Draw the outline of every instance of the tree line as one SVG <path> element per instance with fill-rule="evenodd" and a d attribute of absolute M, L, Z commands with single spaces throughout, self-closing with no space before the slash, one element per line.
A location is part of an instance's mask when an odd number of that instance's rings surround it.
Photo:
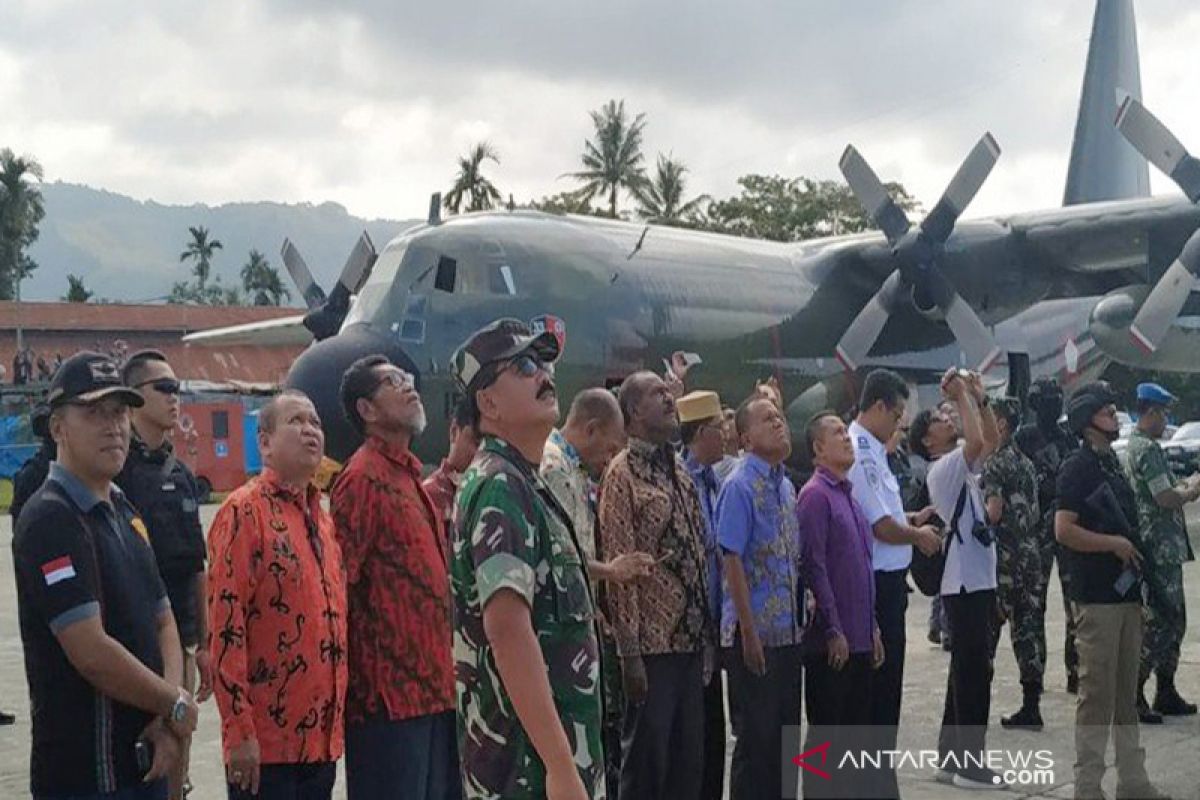
<path fill-rule="evenodd" d="M 778 241 L 791 241 L 863 231 L 872 224 L 845 182 L 752 173 L 738 178 L 739 193 L 727 198 L 688 194 L 689 167 L 672 153 L 659 153 L 651 171 L 642 148 L 647 119 L 644 113 L 628 114 L 624 100 L 613 99 L 589 114 L 593 130 L 580 155 L 581 169 L 558 176 L 577 182 L 577 187 L 529 201 L 521 207 L 562 214 L 581 214 L 641 220 L 647 222 Z M 484 173 L 488 163 L 500 164 L 500 153 L 490 141 L 479 142 L 458 160 L 458 171 L 443 198 L 444 208 L 451 213 L 491 210 L 501 204 L 502 192 Z M 900 183 L 889 183 L 886 187 L 904 211 L 919 210 L 919 205 Z M 622 195 L 633 199 L 633 209 L 621 209 Z M 509 194 L 509 208 L 516 207 Z"/>
<path fill-rule="evenodd" d="M 613 99 L 588 114 L 593 131 L 582 147 L 579 169 L 558 176 L 573 181 L 577 186 L 520 205 L 551 213 L 570 213 L 628 219 L 769 240 L 793 241 L 865 230 L 872 224 L 843 182 L 751 173 L 738 178 L 739 193 L 729 197 L 689 196 L 689 167 L 672 153 L 659 153 L 652 168 L 647 164 L 643 142 L 648 121 L 645 113 L 628 113 L 624 100 Z M 211 273 L 213 258 L 224 245 L 203 226 L 190 227 L 180 263 L 191 263 L 191 278 L 174 282 L 166 302 L 214 305 L 280 305 L 292 297 L 278 271 L 259 250 L 251 250 L 240 272 L 240 284 L 225 284 Z M 19 285 L 38 265 L 28 254 L 45 213 L 38 184 L 44 172 L 36 159 L 0 149 L 0 299 L 16 298 Z M 503 191 L 485 174 L 490 165 L 500 164 L 500 151 L 490 142 L 483 140 L 458 159 L 458 169 L 442 201 L 446 210 L 453 214 L 494 209 L 502 204 Z M 98 299 L 81 276 L 70 274 L 63 300 L 86 303 Z M 919 205 L 898 182 L 886 186 L 904 210 L 919 210 Z M 633 199 L 632 207 L 622 207 L 624 197 Z M 507 207 L 517 207 L 509 193 Z"/>

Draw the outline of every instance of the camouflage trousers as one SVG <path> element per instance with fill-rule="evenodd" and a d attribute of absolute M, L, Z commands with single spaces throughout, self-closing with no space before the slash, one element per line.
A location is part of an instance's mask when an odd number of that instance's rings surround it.
<path fill-rule="evenodd" d="M 1145 630 L 1142 644 L 1140 677 L 1144 681 L 1152 671 L 1173 677 L 1178 665 L 1181 646 L 1186 630 L 1186 601 L 1184 595 L 1182 565 L 1150 566 L 1148 562 L 1143 572 L 1145 600 L 1143 607 Z"/>
<path fill-rule="evenodd" d="M 1002 616 L 1009 623 L 1009 632 L 1022 684 L 1042 685 L 1045 670 L 1047 649 L 1045 631 L 1046 587 L 1049 576 L 1043 565 L 1043 548 L 1037 535 L 1013 536 L 1004 530 L 997 541 L 997 571 L 998 587 L 997 596 Z"/>
<path fill-rule="evenodd" d="M 602 725 L 602 737 L 604 748 L 607 797 L 611 800 L 618 799 L 621 758 L 621 738 L 623 727 L 623 710 L 625 706 L 621 669 L 614 636 L 607 625 L 600 625 L 601 675 L 604 709 Z"/>
<path fill-rule="evenodd" d="M 1070 577 L 1064 565 L 1063 549 L 1056 541 L 1053 528 L 1053 512 L 1044 517 L 1041 544 L 1043 581 L 1041 587 L 1041 602 L 1043 609 L 1047 607 L 1047 595 L 1051 572 L 1057 559 L 1057 570 L 1062 594 L 1065 623 L 1064 664 L 1068 677 L 1078 676 L 1079 655 L 1076 646 L 1076 635 L 1077 623 L 1070 600 Z"/>

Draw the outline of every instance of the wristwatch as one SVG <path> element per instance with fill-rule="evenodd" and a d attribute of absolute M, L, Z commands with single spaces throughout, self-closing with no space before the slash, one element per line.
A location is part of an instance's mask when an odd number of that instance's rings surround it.
<path fill-rule="evenodd" d="M 189 699 L 186 693 L 181 690 L 170 711 L 168 719 L 174 723 L 181 724 L 186 720 L 189 706 Z"/>

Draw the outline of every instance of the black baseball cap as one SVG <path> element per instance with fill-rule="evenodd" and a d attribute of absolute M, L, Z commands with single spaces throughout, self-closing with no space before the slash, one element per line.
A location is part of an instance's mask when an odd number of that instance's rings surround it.
<path fill-rule="evenodd" d="M 485 366 L 509 359 L 530 351 L 545 363 L 553 362 L 559 356 L 559 343 L 555 335 L 548 330 L 535 335 L 527 324 L 515 318 L 501 318 L 490 323 L 474 333 L 456 350 L 451 360 L 451 371 L 463 391 L 473 388 L 472 383 Z"/>
<path fill-rule="evenodd" d="M 65 360 L 54 374 L 46 400 L 51 409 L 68 404 L 90 404 L 111 397 L 121 400 L 130 406 L 141 407 L 145 401 L 138 392 L 124 385 L 118 365 L 109 357 L 99 353 L 84 351 Z"/>

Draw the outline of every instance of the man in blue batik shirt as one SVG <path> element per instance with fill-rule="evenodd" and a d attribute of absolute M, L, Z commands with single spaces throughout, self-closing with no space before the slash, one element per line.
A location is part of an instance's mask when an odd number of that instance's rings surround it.
<path fill-rule="evenodd" d="M 706 528 L 705 546 L 710 610 L 715 621 L 721 617 L 721 568 L 719 551 L 716 540 L 716 510 L 721 480 L 713 467 L 724 458 L 723 414 L 719 396 L 712 391 L 696 391 L 679 398 L 676 403 L 682 442 L 685 448 L 684 459 L 697 490 Z M 723 687 L 719 669 L 714 668 L 705 689 L 705 721 L 704 776 L 700 800 L 718 800 L 723 797 L 726 732 Z"/>
<path fill-rule="evenodd" d="M 794 771 L 785 779 L 781 757 L 786 729 L 797 741 L 788 742 L 790 752 L 800 753 L 797 733 L 800 720 L 802 604 L 803 589 L 799 579 L 799 534 L 795 512 L 796 490 L 781 466 L 792 450 L 789 428 L 781 410 L 769 399 L 756 395 L 741 405 L 736 416 L 737 428 L 746 454 L 721 488 L 717 506 L 717 529 L 725 576 L 721 626 L 721 645 L 725 649 L 729 674 L 731 714 L 736 741 L 731 770 L 731 798 L 783 797 L 785 781 L 790 790 L 797 783 Z"/>

